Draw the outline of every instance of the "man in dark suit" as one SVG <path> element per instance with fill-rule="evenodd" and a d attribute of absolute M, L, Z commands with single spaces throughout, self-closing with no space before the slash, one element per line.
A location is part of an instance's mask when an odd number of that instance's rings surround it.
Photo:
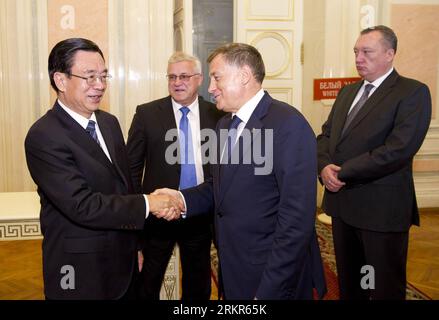
<path fill-rule="evenodd" d="M 221 163 L 212 164 L 213 177 L 199 186 L 181 191 L 187 210 L 185 214 L 188 219 L 213 209 L 215 218 L 215 227 L 221 277 L 225 299 L 312 299 L 314 286 L 321 298 L 326 290 L 320 253 L 315 230 L 316 194 L 316 145 L 314 133 L 302 115 L 292 106 L 274 99 L 261 88 L 265 70 L 261 54 L 253 47 L 246 44 L 232 43 L 214 50 L 209 57 L 211 82 L 209 88 L 217 103 L 217 108 L 230 113 L 218 122 L 217 131 L 220 142 L 217 153 Z M 180 193 L 173 190 L 160 189 L 157 193 L 167 193 L 180 198 Z"/>
<path fill-rule="evenodd" d="M 431 99 L 428 87 L 423 83 L 400 76 L 392 66 L 397 47 L 397 37 L 391 29 L 385 26 L 377 26 L 362 31 L 354 47 L 356 67 L 362 80 L 341 89 L 328 118 L 318 138 L 318 170 L 321 181 L 326 187 L 322 207 L 332 218 L 332 226 L 341 299 L 405 299 L 406 281 L 406 269 L 409 229 L 412 224 L 420 225 L 412 172 L 413 157 L 420 148 L 429 127 L 431 112 Z"/>
<path fill-rule="evenodd" d="M 41 203 L 40 223 L 43 235 L 43 271 L 45 296 L 49 299 L 136 299 L 136 276 L 141 265 L 137 265 L 138 230 L 142 230 L 149 210 L 153 212 L 172 205 L 169 199 L 148 195 L 130 195 L 133 190 L 123 136 L 117 118 L 98 109 L 109 77 L 102 53 L 98 46 L 88 39 L 74 38 L 59 42 L 51 51 L 48 63 L 50 80 L 58 98 L 53 107 L 29 129 L 25 142 L 26 159 L 31 176 L 37 185 Z"/>
<path fill-rule="evenodd" d="M 210 175 L 209 167 L 202 151 L 202 138 L 201 131 L 207 128 L 214 129 L 218 120 L 222 115 L 213 104 L 198 96 L 198 90 L 203 80 L 200 61 L 195 57 L 182 52 L 176 52 L 169 58 L 167 72 L 169 96 L 138 106 L 129 133 L 127 145 L 135 190 L 139 193 L 149 193 L 160 187 L 185 188 L 197 185 Z M 146 220 L 144 235 L 144 269 L 142 273 L 147 299 L 158 300 L 161 286 L 167 266 L 176 242 L 180 251 L 182 271 L 182 300 L 209 300 L 211 291 L 210 266 L 210 250 L 212 235 L 212 216 L 207 214 L 196 218 L 169 222 L 154 218 Z M 183 161 L 173 162 L 166 158 L 166 152 L 175 143 L 166 139 L 166 134 L 183 127 L 190 128 L 190 133 L 183 133 L 191 138 L 187 150 L 191 155 L 191 164 Z M 178 134 L 177 142 L 187 141 Z M 186 125 L 181 122 L 185 120 L 189 121 Z M 180 154 L 185 154 L 182 148 Z"/>

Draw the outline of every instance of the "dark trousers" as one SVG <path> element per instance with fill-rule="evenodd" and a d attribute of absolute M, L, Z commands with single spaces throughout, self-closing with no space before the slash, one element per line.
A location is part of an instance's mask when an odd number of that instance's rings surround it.
<path fill-rule="evenodd" d="M 136 260 L 132 277 L 130 284 L 127 290 L 124 295 L 119 299 L 122 300 L 142 300 L 144 299 L 144 295 L 143 282 L 141 278 L 141 274 L 138 269 L 138 261 L 136 256 Z"/>
<path fill-rule="evenodd" d="M 332 225 L 333 236 L 340 294 L 340 299 L 345 300 L 355 299 L 360 300 L 364 299 L 381 300 L 404 300 L 406 292 L 406 268 L 408 244 L 408 232 L 377 232 L 366 230 L 356 228 L 345 223 L 339 218 L 332 218 Z M 370 289 L 371 285 L 375 289 Z"/>
<path fill-rule="evenodd" d="M 209 224 L 201 224 L 195 228 L 188 228 L 186 222 L 165 227 L 147 226 L 145 230 L 144 248 L 143 252 L 144 256 L 144 266 L 142 272 L 143 284 L 146 300 L 159 300 L 161 286 L 163 281 L 167 266 L 173 251 L 175 244 L 179 246 L 182 271 L 182 301 L 206 301 L 210 299 L 211 289 L 211 275 L 210 254 L 211 242 L 212 238 L 211 233 L 211 229 Z"/>

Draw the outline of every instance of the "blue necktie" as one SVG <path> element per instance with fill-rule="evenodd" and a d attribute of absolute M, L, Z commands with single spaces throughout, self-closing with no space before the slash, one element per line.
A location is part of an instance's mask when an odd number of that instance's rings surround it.
<path fill-rule="evenodd" d="M 187 188 L 192 187 L 197 185 L 196 172 L 195 166 L 193 146 L 189 121 L 187 115 L 190 111 L 187 107 L 183 107 L 179 109 L 182 113 L 182 117 L 180 121 L 180 128 L 179 126 L 180 134 L 179 140 L 180 144 L 180 159 L 181 167 L 180 182 L 179 189 L 181 190 Z"/>
<path fill-rule="evenodd" d="M 98 139 L 97 134 L 95 127 L 95 121 L 91 120 L 89 120 L 86 130 L 97 143 L 100 147 L 100 143 Z"/>
<path fill-rule="evenodd" d="M 242 120 L 237 116 L 233 116 L 233 117 L 229 127 L 228 140 L 227 139 L 228 153 L 228 159 L 230 160 L 233 147 L 236 141 L 237 131 L 237 129 Z"/>

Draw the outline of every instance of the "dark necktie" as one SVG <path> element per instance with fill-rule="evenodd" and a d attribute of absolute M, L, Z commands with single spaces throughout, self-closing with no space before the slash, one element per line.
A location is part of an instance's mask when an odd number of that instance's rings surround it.
<path fill-rule="evenodd" d="M 228 137 L 227 144 L 228 150 L 227 148 L 228 154 L 228 159 L 232 158 L 231 157 L 232 149 L 236 142 L 237 133 L 237 129 L 239 125 L 242 121 L 239 117 L 235 115 L 233 117 L 229 127 Z"/>
<path fill-rule="evenodd" d="M 97 143 L 100 147 L 100 143 L 98 139 L 96 130 L 95 125 L 95 121 L 91 120 L 89 120 L 86 130 Z"/>
<path fill-rule="evenodd" d="M 346 130 L 349 126 L 359 111 L 363 106 L 367 100 L 370 92 L 374 87 L 372 84 L 367 84 L 362 95 L 358 101 L 352 108 L 349 113 L 347 117 L 343 128 L 342 135 L 343 136 Z"/>
<path fill-rule="evenodd" d="M 187 116 L 190 110 L 186 106 L 179 109 L 182 113 L 182 115 L 179 128 L 180 132 L 179 143 L 180 141 L 180 159 L 181 167 L 180 182 L 179 189 L 181 190 L 187 188 L 192 187 L 197 185 L 196 172 L 195 166 L 193 145 L 192 141 L 191 132 L 189 121 Z"/>

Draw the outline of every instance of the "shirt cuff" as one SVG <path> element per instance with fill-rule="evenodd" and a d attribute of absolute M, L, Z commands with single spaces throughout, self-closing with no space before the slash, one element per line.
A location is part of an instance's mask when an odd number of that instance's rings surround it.
<path fill-rule="evenodd" d="M 143 197 L 144 195 L 145 203 L 146 212 L 145 215 L 145 219 L 147 219 L 149 215 L 149 202 L 147 197 L 148 196 L 144 194 Z"/>
<path fill-rule="evenodd" d="M 187 210 L 186 202 L 184 197 L 182 193 L 179 191 L 178 191 L 183 201 L 184 205 L 184 206 L 186 209 L 186 211 L 182 212 L 184 211 L 181 212 L 181 216 L 184 220 L 185 219 L 187 214 L 186 215 Z"/>

